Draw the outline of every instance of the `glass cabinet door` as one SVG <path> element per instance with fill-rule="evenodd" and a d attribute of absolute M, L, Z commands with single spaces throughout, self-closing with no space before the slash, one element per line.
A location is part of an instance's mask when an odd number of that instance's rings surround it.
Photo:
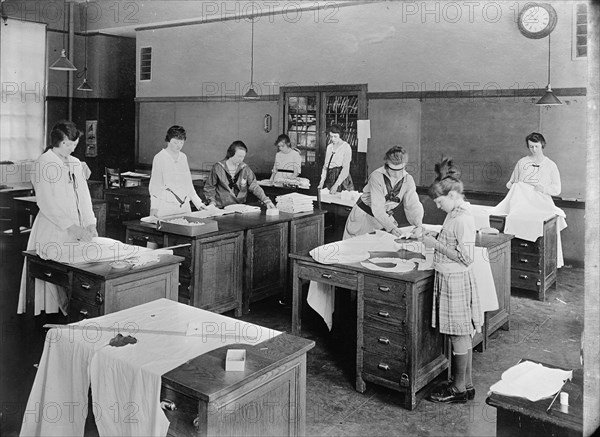
<path fill-rule="evenodd" d="M 293 147 L 298 149 L 302 158 L 302 169 L 301 176 L 309 178 L 313 175 L 316 166 L 317 156 L 319 124 L 319 119 L 318 114 L 319 108 L 318 93 L 306 93 L 302 94 L 292 93 L 286 93 L 284 105 L 285 109 L 284 120 L 285 120 L 284 131 L 290 138 Z"/>

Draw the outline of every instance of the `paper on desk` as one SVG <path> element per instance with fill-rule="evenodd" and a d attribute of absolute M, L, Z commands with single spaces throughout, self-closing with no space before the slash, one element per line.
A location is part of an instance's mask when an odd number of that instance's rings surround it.
<path fill-rule="evenodd" d="M 566 380 L 572 378 L 572 371 L 568 371 L 546 367 L 541 364 L 528 361 L 524 361 L 505 371 L 501 376 L 501 380 L 491 386 L 490 391 L 501 395 L 518 397 L 522 397 L 534 402 L 554 395 L 561 389 Z"/>
<path fill-rule="evenodd" d="M 231 204 L 233 205 L 228 205 L 223 208 L 226 212 L 248 213 L 251 212 L 260 212 L 260 207 L 248 205 L 240 204 Z"/>

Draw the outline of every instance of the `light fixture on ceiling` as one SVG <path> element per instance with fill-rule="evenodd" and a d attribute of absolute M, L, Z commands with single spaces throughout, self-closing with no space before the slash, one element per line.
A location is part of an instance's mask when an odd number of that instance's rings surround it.
<path fill-rule="evenodd" d="M 548 50 L 548 81 L 545 94 L 542 97 L 536 104 L 537 105 L 545 106 L 556 105 L 562 105 L 562 103 L 554 94 L 551 88 L 550 81 L 550 61 L 551 57 L 550 34 L 548 36 L 549 45 Z"/>
<path fill-rule="evenodd" d="M 65 43 L 65 35 L 67 8 L 67 4 L 66 0 L 64 1 L 63 16 L 63 48 L 60 57 L 48 68 L 52 70 L 65 71 L 76 71 L 77 69 L 73 64 L 68 58 L 66 54 Z"/>
<path fill-rule="evenodd" d="M 253 60 L 254 38 L 254 16 L 252 16 L 251 19 L 251 70 L 250 87 L 248 91 L 244 94 L 243 98 L 249 100 L 258 100 L 259 96 L 253 87 Z"/>
<path fill-rule="evenodd" d="M 86 0 L 84 28 L 85 30 L 84 39 L 85 37 L 84 54 L 85 52 L 84 59 L 83 81 L 81 85 L 76 89 L 80 91 L 89 92 L 93 91 L 92 87 L 89 84 L 87 80 L 87 51 L 88 43 L 87 26 L 88 8 L 87 10 L 88 5 Z"/>

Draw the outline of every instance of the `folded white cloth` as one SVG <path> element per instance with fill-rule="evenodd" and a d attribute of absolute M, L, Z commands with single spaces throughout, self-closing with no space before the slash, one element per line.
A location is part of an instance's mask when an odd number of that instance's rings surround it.
<path fill-rule="evenodd" d="M 541 364 L 528 361 L 524 361 L 510 368 L 502 373 L 501 380 L 490 386 L 490 391 L 499 394 L 509 396 L 522 397 L 534 402 L 544 398 L 550 397 L 557 393 L 562 387 L 566 380 L 572 378 L 572 371 L 568 371 L 546 367 Z"/>
<path fill-rule="evenodd" d="M 309 289 L 307 299 L 307 303 L 322 317 L 331 332 L 333 320 L 332 318 L 334 310 L 335 300 L 335 288 L 331 285 L 315 281 L 310 281 Z"/>

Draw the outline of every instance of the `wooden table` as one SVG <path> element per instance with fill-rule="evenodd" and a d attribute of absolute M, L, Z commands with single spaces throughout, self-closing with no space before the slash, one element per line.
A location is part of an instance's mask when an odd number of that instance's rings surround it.
<path fill-rule="evenodd" d="M 576 369 L 573 373 L 573 379 L 566 382 L 562 390 L 569 393 L 569 406 L 565 408 L 560 406 L 558 397 L 549 412 L 548 409 L 553 400 L 552 398 L 532 402 L 524 398 L 499 395 L 495 393 L 490 394 L 486 400 L 487 404 L 497 408 L 497 437 L 542 436 L 565 436 L 574 437 L 583 435 L 583 369 Z M 562 367 L 541 363 L 547 367 L 558 368 Z"/>
<path fill-rule="evenodd" d="M 292 261 L 292 335 L 301 335 L 302 282 L 306 280 L 317 281 L 356 292 L 356 390 L 363 393 L 366 388 L 365 381 L 370 381 L 405 393 L 405 407 L 412 410 L 417 404 L 417 393 L 449 366 L 444 347 L 444 336 L 431 327 L 431 317 L 434 271 L 415 271 L 399 274 L 368 270 L 358 263 L 322 265 L 308 256 L 289 254 Z M 510 243 L 512 236 L 500 235 L 478 235 L 475 245 L 487 248 L 490 256 L 490 265 L 499 303 L 499 309 L 485 314 L 482 333 L 475 336 L 473 346 L 480 345 L 481 350 L 486 349 L 489 336 L 499 328 L 509 329 L 510 309 Z M 399 250 L 399 257 L 407 259 L 414 257 L 415 253 Z M 391 255 L 386 252 L 371 252 L 372 257 Z"/>
<path fill-rule="evenodd" d="M 175 253 L 185 257 L 180 273 L 179 301 L 200 308 L 221 313 L 230 310 L 235 310 L 236 317 L 249 310 L 250 303 L 281 293 L 287 288 L 289 267 L 288 253 L 308 254 L 309 250 L 323 244 L 323 211 L 291 214 L 280 212 L 278 216 L 267 216 L 263 210 L 261 213 L 234 214 L 213 218 L 219 225 L 218 231 L 193 237 L 184 236 L 157 230 L 155 225 L 138 221 L 126 222 L 126 243 L 146 246 L 150 243 L 159 247 L 164 247 L 185 244 L 183 248 L 175 249 Z"/>
<path fill-rule="evenodd" d="M 36 196 L 28 196 L 24 197 L 14 197 L 14 222 L 13 233 L 19 233 L 20 225 L 26 225 L 27 227 L 31 227 L 35 218 L 39 212 L 39 208 L 36 201 Z M 96 228 L 99 236 L 105 236 L 106 232 L 107 202 L 101 199 L 92 198 L 92 207 L 97 220 Z"/>
<path fill-rule="evenodd" d="M 146 264 L 141 266 L 124 270 L 116 270 L 111 267 L 109 262 L 103 262 L 79 264 L 66 264 L 50 260 L 43 260 L 32 250 L 23 252 L 26 262 L 25 266 L 27 278 L 26 293 L 26 311 L 34 312 L 34 279 L 38 279 L 58 285 L 66 288 L 69 298 L 69 318 L 71 323 L 90 317 L 95 317 L 121 310 L 160 298 L 177 300 L 179 262 L 183 261 L 182 257 L 171 255 L 161 255 L 159 262 Z"/>

